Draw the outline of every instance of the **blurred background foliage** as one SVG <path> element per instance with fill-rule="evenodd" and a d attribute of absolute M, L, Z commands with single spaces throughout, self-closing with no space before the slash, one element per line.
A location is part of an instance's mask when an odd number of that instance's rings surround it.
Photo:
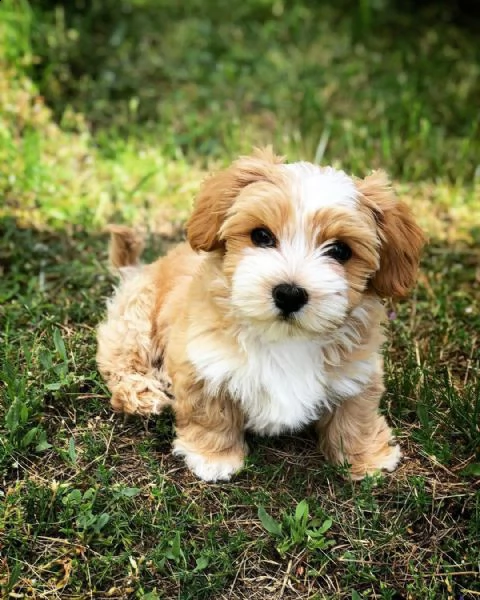
<path fill-rule="evenodd" d="M 0 177 L 0 191 L 11 213 L 49 224 L 102 224 L 107 218 L 142 219 L 153 204 L 180 213 L 187 208 L 204 169 L 267 142 L 292 159 L 304 158 L 332 163 L 360 175 L 381 165 L 401 182 L 423 184 L 407 190 L 428 215 L 433 203 L 444 224 L 432 223 L 434 233 L 445 232 L 444 212 L 453 212 L 446 221 L 476 217 L 474 209 L 477 202 L 480 155 L 480 81 L 479 10 L 464 2 L 401 2 L 397 0 L 341 0 L 335 3 L 320 1 L 247 0 L 240 3 L 219 0 L 176 2 L 169 0 L 31 0 L 2 0 L 0 7 L 0 120 L 0 161 L 8 166 Z"/>

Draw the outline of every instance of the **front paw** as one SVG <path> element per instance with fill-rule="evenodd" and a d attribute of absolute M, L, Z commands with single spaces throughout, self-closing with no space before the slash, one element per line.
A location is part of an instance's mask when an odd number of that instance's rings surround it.
<path fill-rule="evenodd" d="M 229 481 L 233 475 L 242 469 L 244 464 L 244 452 L 240 450 L 236 451 L 235 450 L 219 453 L 214 453 L 206 455 L 187 449 L 179 439 L 174 442 L 173 454 L 183 457 L 189 469 L 199 478 L 208 482 L 225 481 Z"/>
<path fill-rule="evenodd" d="M 360 456 L 352 456 L 350 460 L 350 470 L 351 478 L 355 480 L 360 480 L 369 475 L 374 475 L 379 473 L 383 470 L 390 472 L 394 471 L 397 467 L 402 457 L 400 446 L 391 441 L 377 448 L 373 453 Z"/>

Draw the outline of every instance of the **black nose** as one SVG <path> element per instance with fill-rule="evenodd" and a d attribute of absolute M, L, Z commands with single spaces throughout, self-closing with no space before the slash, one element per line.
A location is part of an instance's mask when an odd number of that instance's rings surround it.
<path fill-rule="evenodd" d="M 303 306 L 308 302 L 308 294 L 306 290 L 293 284 L 279 284 L 273 288 L 272 295 L 276 306 L 281 310 L 284 315 L 288 315 L 299 310 Z"/>

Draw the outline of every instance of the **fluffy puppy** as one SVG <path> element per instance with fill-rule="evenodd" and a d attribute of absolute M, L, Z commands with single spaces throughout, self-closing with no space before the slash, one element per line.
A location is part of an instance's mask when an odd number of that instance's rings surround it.
<path fill-rule="evenodd" d="M 383 469 L 394 470 L 402 454 L 384 417 L 379 414 L 379 403 L 384 390 L 381 352 L 384 311 L 381 299 L 403 297 L 414 284 L 423 237 L 408 208 L 395 197 L 385 173 L 377 171 L 363 179 L 355 179 L 338 170 L 302 162 L 288 164 L 267 149 L 237 160 L 228 168 L 205 180 L 187 227 L 188 243 L 181 244 L 166 256 L 149 265 L 137 264 L 142 245 L 135 233 L 125 227 L 113 226 L 110 253 L 111 262 L 120 272 L 122 282 L 108 305 L 107 319 L 98 329 L 98 365 L 111 391 L 113 410 L 143 415 L 161 412 L 165 406 L 172 405 L 176 421 L 175 455 L 183 456 L 190 470 L 205 481 L 227 480 L 243 466 L 245 451 L 244 430 L 273 435 L 316 424 L 320 447 L 327 459 L 336 464 L 349 463 L 353 479 Z"/>

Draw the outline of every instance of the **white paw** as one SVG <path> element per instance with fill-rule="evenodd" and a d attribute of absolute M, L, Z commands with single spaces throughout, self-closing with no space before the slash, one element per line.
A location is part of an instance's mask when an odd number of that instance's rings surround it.
<path fill-rule="evenodd" d="M 232 455 L 226 457 L 222 457 L 216 460 L 208 459 L 200 454 L 186 449 L 177 439 L 174 443 L 173 455 L 182 456 L 185 460 L 188 467 L 196 476 L 203 480 L 208 482 L 225 481 L 229 481 L 231 477 L 243 467 L 243 457 Z"/>
<path fill-rule="evenodd" d="M 397 444 L 390 447 L 392 452 L 386 456 L 385 456 L 384 460 L 380 461 L 377 467 L 379 469 L 385 470 L 391 472 L 395 470 L 400 462 L 402 457 L 402 453 L 399 445 Z"/>
<path fill-rule="evenodd" d="M 402 453 L 399 445 L 396 444 L 389 447 L 389 452 L 376 460 L 367 468 L 365 474 L 354 478 L 361 479 L 367 474 L 371 476 L 380 475 L 382 471 L 394 472 L 402 458 Z"/>
<path fill-rule="evenodd" d="M 388 450 L 383 452 L 381 456 L 377 456 L 365 462 L 361 462 L 352 464 L 350 476 L 353 480 L 361 480 L 366 476 L 375 477 L 382 474 L 380 473 L 385 470 L 391 472 L 395 470 L 399 463 L 402 457 L 400 446 L 396 444 L 392 444 L 394 445 L 388 446 Z"/>

